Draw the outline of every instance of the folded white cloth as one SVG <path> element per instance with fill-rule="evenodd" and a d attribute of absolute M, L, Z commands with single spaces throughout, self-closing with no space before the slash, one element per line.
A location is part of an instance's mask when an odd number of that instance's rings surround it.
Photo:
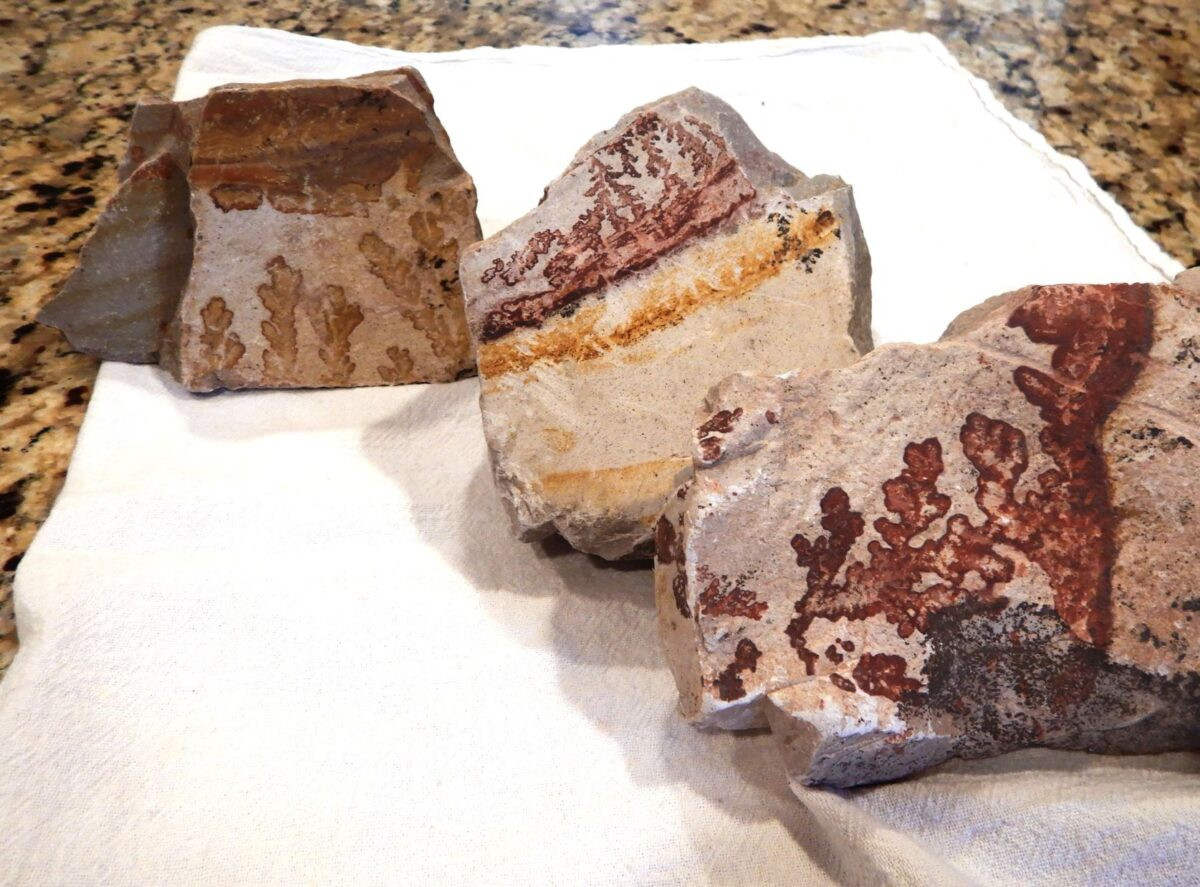
<path fill-rule="evenodd" d="M 441 386 L 189 396 L 154 368 L 104 365 L 61 498 L 21 567 L 15 596 L 23 646 L 0 692 L 0 881 L 16 884 L 411 883 L 977 883 L 1192 882 L 1200 869 L 1200 763 L 1191 754 L 1119 759 L 1034 751 L 987 762 L 956 764 L 899 784 L 845 793 L 789 793 L 768 736 L 704 735 L 681 722 L 657 643 L 648 571 L 604 566 L 578 555 L 514 541 L 490 482 L 472 380 Z M 901 34 L 694 46 L 483 50 L 434 55 L 398 53 L 274 32 L 221 27 L 201 34 L 180 73 L 177 96 L 194 96 L 221 82 L 340 76 L 414 63 L 427 78 L 460 159 L 476 178 L 486 232 L 530 208 L 584 140 L 635 105 L 694 83 L 732 102 L 767 145 L 809 173 L 836 172 L 853 184 L 874 260 L 877 340 L 933 339 L 955 313 L 984 297 L 1031 282 L 1161 280 L 1179 270 L 1085 173 L 1011 116 L 930 37 Z"/>

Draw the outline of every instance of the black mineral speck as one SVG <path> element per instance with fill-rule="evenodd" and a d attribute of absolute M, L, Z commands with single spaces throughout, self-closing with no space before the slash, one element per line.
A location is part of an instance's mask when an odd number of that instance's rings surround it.
<path fill-rule="evenodd" d="M 3 492 L 0 492 L 0 520 L 4 520 L 14 516 L 23 502 L 23 495 L 21 491 L 23 480 L 15 483 Z"/>

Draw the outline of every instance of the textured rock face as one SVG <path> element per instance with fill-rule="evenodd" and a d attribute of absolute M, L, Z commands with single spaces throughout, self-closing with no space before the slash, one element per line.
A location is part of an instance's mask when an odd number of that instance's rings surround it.
<path fill-rule="evenodd" d="M 131 163 L 128 155 L 121 168 L 119 186 L 81 252 L 78 267 L 54 299 L 44 306 L 38 320 L 61 329 L 76 349 L 114 360 L 142 363 L 155 361 L 161 339 L 190 271 L 193 240 L 189 213 L 186 168 L 169 150 L 161 150 L 147 156 L 141 163 Z M 148 116 L 178 116 L 168 102 L 154 105 Z M 146 120 L 142 105 L 135 114 L 135 125 Z"/>
<path fill-rule="evenodd" d="M 683 713 L 698 723 L 735 729 L 769 724 L 782 742 L 791 778 L 797 782 L 846 786 L 900 777 L 953 756 L 982 757 L 1028 745 L 1110 752 L 1145 752 L 1200 746 L 1200 559 L 1196 557 L 1200 495 L 1200 298 L 1181 287 L 1134 285 L 1033 287 L 991 300 L 957 318 L 939 344 L 883 346 L 849 369 L 779 377 L 736 375 L 712 391 L 694 448 L 694 475 L 673 495 L 657 529 L 656 595 L 662 639 L 679 687 Z"/>
<path fill-rule="evenodd" d="M 744 369 L 766 372 L 844 366 L 869 348 L 869 261 L 849 187 L 835 177 L 808 178 L 765 149 L 730 106 L 694 88 L 635 110 L 584 146 L 534 211 L 464 254 L 461 269 L 468 319 L 477 344 L 484 422 L 497 482 L 523 539 L 536 539 L 557 531 L 577 548 L 609 559 L 650 555 L 654 523 L 665 499 L 689 467 L 690 432 L 695 405 L 706 389 L 728 373 Z"/>
<path fill-rule="evenodd" d="M 159 361 L 188 389 L 352 386 L 452 380 L 474 365 L 457 276 L 459 249 L 480 238 L 472 180 L 458 164 L 423 81 L 413 68 L 336 81 L 294 81 L 266 85 L 221 87 L 191 102 L 144 101 L 135 112 L 120 186 L 82 255 L 79 267 L 61 294 L 44 309 L 41 319 L 64 330 L 73 345 L 107 359 Z"/>

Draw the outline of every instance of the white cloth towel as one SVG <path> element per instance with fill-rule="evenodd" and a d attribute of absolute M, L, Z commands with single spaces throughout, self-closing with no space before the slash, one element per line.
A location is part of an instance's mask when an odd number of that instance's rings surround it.
<path fill-rule="evenodd" d="M 107 363 L 102 369 L 63 493 L 21 567 L 15 594 L 23 646 L 0 689 L 0 882 L 13 884 L 434 883 L 525 884 L 1094 883 L 1194 881 L 1200 871 L 1200 762 L 1190 754 L 1118 759 L 1036 751 L 942 769 L 902 783 L 846 793 L 789 792 L 768 735 L 701 734 L 676 716 L 673 683 L 659 655 L 648 574 L 513 540 L 488 474 L 473 379 L 449 385 L 190 397 L 154 368 Z M 901 34 L 693 46 L 491 49 L 415 55 L 258 30 L 223 27 L 201 33 L 181 71 L 176 96 L 195 96 L 220 83 L 350 75 L 411 63 L 425 74 L 458 154 L 477 182 L 486 233 L 529 209 L 583 141 L 635 105 L 695 83 L 733 103 L 767 145 L 808 173 L 835 172 L 853 184 L 873 259 L 877 341 L 934 339 L 954 314 L 984 297 L 1031 282 L 1163 280 L 1179 269 L 1094 183 L 1080 163 L 1056 154 L 928 36 Z"/>

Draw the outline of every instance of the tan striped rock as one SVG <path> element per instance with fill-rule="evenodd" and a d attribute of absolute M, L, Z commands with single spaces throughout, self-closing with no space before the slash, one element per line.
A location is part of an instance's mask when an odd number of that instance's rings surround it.
<path fill-rule="evenodd" d="M 521 537 L 530 541 L 558 531 L 573 547 L 610 559 L 649 556 L 654 525 L 666 496 L 690 468 L 690 432 L 694 410 L 708 388 L 734 370 L 776 372 L 845 366 L 870 348 L 869 260 L 849 186 L 834 177 L 808 178 L 765 148 L 731 107 L 709 94 L 692 88 L 635 110 L 582 148 L 536 209 L 462 255 L 461 274 L 471 330 L 477 344 L 484 424 L 497 482 Z"/>
<path fill-rule="evenodd" d="M 769 725 L 781 741 L 792 781 L 845 786 L 897 778 L 953 757 L 983 757 L 1032 745 L 1123 754 L 1200 747 L 1200 427 L 1200 295 L 1182 274 L 1176 287 L 1139 284 L 1033 287 L 988 301 L 962 315 L 935 345 L 884 345 L 848 369 L 780 377 L 736 375 L 712 392 L 700 430 L 693 449 L 694 472 L 667 507 L 657 533 L 656 597 L 662 640 L 680 691 L 682 712 L 697 724 L 735 729 Z"/>
<path fill-rule="evenodd" d="M 479 238 L 473 183 L 458 162 L 433 109 L 432 95 L 415 69 L 408 68 L 341 80 L 315 80 L 221 87 L 191 102 L 143 101 L 135 111 L 120 189 L 101 218 L 73 277 L 40 318 L 62 329 L 74 346 L 109 359 L 161 362 L 186 388 L 333 387 L 453 380 L 474 364 L 457 275 L 459 249 Z"/>

